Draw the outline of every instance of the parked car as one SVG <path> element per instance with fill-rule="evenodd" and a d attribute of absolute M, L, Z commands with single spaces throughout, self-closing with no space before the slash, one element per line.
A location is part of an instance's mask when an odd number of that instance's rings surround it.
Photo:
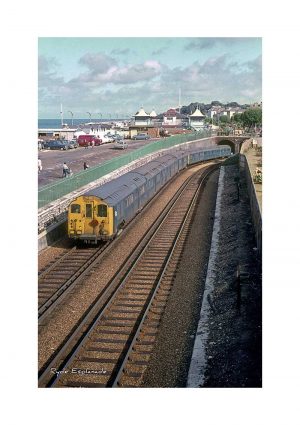
<path fill-rule="evenodd" d="M 146 133 L 140 133 L 132 137 L 132 139 L 137 140 L 146 140 L 150 139 L 150 136 Z"/>
<path fill-rule="evenodd" d="M 69 144 L 62 140 L 49 140 L 44 143 L 44 149 L 57 150 L 68 150 L 69 148 Z"/>
<path fill-rule="evenodd" d="M 111 136 L 115 141 L 119 140 L 123 140 L 123 137 L 119 134 L 115 134 Z"/>
<path fill-rule="evenodd" d="M 115 143 L 114 148 L 117 149 L 126 149 L 128 148 L 128 144 L 126 143 L 124 139 L 120 140 L 116 140 Z"/>
<path fill-rule="evenodd" d="M 79 146 L 84 146 L 82 147 L 90 146 L 94 140 L 94 146 L 100 146 L 98 145 L 102 144 L 102 139 L 99 138 L 93 135 L 80 135 L 79 137 L 78 135 L 77 141 Z"/>
<path fill-rule="evenodd" d="M 77 140 L 75 139 L 71 139 L 73 140 L 69 141 L 70 148 L 73 149 L 78 147 L 79 146 Z"/>

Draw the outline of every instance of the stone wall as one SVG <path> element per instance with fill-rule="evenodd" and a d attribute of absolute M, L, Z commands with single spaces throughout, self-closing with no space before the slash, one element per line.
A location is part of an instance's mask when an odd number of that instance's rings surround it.
<path fill-rule="evenodd" d="M 255 230 L 255 236 L 257 245 L 258 253 L 261 254 L 262 248 L 262 215 L 261 211 L 257 197 L 255 188 L 249 166 L 245 155 L 240 154 L 240 168 L 245 171 L 249 196 L 250 200 L 251 214 L 253 223 Z"/>

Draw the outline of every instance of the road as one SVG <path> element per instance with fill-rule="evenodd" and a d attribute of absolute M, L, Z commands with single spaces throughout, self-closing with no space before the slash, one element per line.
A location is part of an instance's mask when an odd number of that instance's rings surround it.
<path fill-rule="evenodd" d="M 128 148 L 124 150 L 120 150 L 114 149 L 114 143 L 105 144 L 98 146 L 86 148 L 82 147 L 75 149 L 65 151 L 51 150 L 40 151 L 38 156 L 42 162 L 42 170 L 38 176 L 38 181 L 39 187 L 62 179 L 62 166 L 65 161 L 74 173 L 78 172 L 83 170 L 83 163 L 86 162 L 91 167 L 98 165 L 110 159 L 117 157 L 151 143 L 158 139 L 153 139 L 144 141 L 125 140 L 128 144 Z"/>

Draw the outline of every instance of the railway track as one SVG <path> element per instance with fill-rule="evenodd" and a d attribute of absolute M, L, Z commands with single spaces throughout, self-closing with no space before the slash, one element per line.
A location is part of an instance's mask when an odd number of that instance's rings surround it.
<path fill-rule="evenodd" d="M 206 179 L 218 167 L 214 165 L 195 173 L 182 187 L 168 205 L 155 226 L 150 230 L 106 288 L 77 327 L 44 370 L 40 372 L 39 387 L 136 387 L 140 385 L 149 360 L 159 326 L 170 292 L 193 215 L 194 208 L 200 191 Z"/>
<path fill-rule="evenodd" d="M 108 244 L 102 244 L 100 247 L 79 249 L 75 246 L 69 250 L 67 250 L 45 270 L 40 273 L 38 279 L 38 311 L 39 325 L 47 317 L 51 314 L 54 309 L 67 295 L 78 282 L 83 279 L 86 275 L 96 263 L 99 257 Z"/>

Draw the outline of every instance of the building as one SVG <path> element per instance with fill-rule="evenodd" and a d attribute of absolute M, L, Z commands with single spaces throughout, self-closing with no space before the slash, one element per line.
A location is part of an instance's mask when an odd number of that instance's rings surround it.
<path fill-rule="evenodd" d="M 215 106 L 210 109 L 209 109 L 207 114 L 208 118 L 213 119 L 213 118 L 218 116 L 218 114 L 220 114 L 223 108 L 219 106 Z"/>
<path fill-rule="evenodd" d="M 171 108 L 165 112 L 162 117 L 163 118 L 162 125 L 164 127 L 172 126 L 175 127 L 180 127 L 186 120 L 186 115 L 179 113 L 175 108 Z"/>
<path fill-rule="evenodd" d="M 146 126 L 151 125 L 151 118 L 149 114 L 144 111 L 143 107 L 141 107 L 139 111 L 134 115 L 134 125 L 137 126 Z"/>
<path fill-rule="evenodd" d="M 190 115 L 189 116 L 189 124 L 193 129 L 197 131 L 201 129 L 204 125 L 205 115 L 203 115 L 198 107 L 197 107 L 195 111 Z"/>
<path fill-rule="evenodd" d="M 40 128 L 42 129 L 38 129 L 38 138 L 42 140 L 58 139 L 62 139 L 70 141 L 74 138 L 74 135 L 77 129 L 73 128 L 72 130 L 72 128 L 52 129 L 50 128 L 44 129 Z"/>
<path fill-rule="evenodd" d="M 154 109 L 153 109 L 149 115 L 151 118 L 152 119 L 156 118 L 157 116 L 157 115 Z"/>

